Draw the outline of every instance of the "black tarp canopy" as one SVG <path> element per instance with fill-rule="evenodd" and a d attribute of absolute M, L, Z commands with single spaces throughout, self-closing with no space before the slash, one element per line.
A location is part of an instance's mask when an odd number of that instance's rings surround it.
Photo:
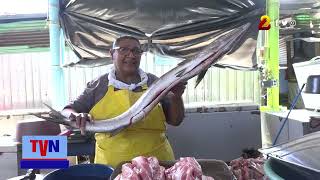
<path fill-rule="evenodd" d="M 256 40 L 258 32 L 258 24 L 261 16 L 264 12 L 265 1 L 259 0 L 69 0 L 62 0 L 60 3 L 60 22 L 63 29 L 68 44 L 80 59 L 77 64 L 91 65 L 111 64 L 109 50 L 114 40 L 118 37 L 124 35 L 131 35 L 136 37 L 142 42 L 142 47 L 146 50 L 162 56 L 168 56 L 183 59 L 189 59 L 201 49 L 219 35 L 247 22 L 251 22 L 251 27 L 239 44 L 237 49 L 218 62 L 217 66 L 230 67 L 238 69 L 255 69 L 257 65 L 255 54 Z"/>

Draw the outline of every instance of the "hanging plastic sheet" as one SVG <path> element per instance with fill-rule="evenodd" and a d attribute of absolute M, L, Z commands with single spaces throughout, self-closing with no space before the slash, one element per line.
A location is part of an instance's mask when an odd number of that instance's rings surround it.
<path fill-rule="evenodd" d="M 111 64 L 109 50 L 114 40 L 118 37 L 124 35 L 131 35 L 136 37 L 141 41 L 143 49 L 157 54 L 183 59 L 188 59 L 195 55 L 200 50 L 218 36 L 227 31 L 244 23 L 251 22 L 251 27 L 245 35 L 242 41 L 239 42 L 233 52 L 227 55 L 215 65 L 222 67 L 230 67 L 238 69 L 255 69 L 257 65 L 255 54 L 256 40 L 258 32 L 258 25 L 260 18 L 264 13 L 264 7 L 265 1 L 257 0 L 157 0 L 151 1 L 147 0 L 67 0 L 61 2 L 60 22 L 65 33 L 67 43 L 80 59 L 76 64 L 88 66 L 96 65 Z"/>

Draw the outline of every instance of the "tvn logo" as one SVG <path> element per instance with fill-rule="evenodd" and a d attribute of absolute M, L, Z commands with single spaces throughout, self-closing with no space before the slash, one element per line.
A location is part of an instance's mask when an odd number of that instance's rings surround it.
<path fill-rule="evenodd" d="M 38 169 L 46 169 L 67 168 L 69 165 L 69 161 L 65 158 L 67 158 L 67 136 L 22 136 L 22 160 L 20 161 L 20 165 L 22 169 L 31 169 L 29 168 Z"/>

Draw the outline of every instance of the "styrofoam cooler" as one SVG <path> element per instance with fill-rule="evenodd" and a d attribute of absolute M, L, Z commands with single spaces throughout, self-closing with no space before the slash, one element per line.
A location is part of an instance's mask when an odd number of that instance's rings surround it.
<path fill-rule="evenodd" d="M 294 69 L 298 83 L 300 90 L 304 83 L 307 83 L 307 78 L 311 75 L 320 75 L 320 56 L 317 56 L 306 62 L 297 63 L 293 64 Z M 301 93 L 305 108 L 310 109 L 320 109 L 320 94 L 312 94 L 304 93 L 305 89 Z"/>

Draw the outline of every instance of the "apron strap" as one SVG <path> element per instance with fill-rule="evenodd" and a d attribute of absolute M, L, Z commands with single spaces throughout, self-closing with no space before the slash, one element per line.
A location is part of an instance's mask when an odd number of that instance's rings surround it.
<path fill-rule="evenodd" d="M 113 85 L 109 85 L 108 88 L 108 92 L 110 90 L 111 91 L 115 91 L 115 89 Z"/>

